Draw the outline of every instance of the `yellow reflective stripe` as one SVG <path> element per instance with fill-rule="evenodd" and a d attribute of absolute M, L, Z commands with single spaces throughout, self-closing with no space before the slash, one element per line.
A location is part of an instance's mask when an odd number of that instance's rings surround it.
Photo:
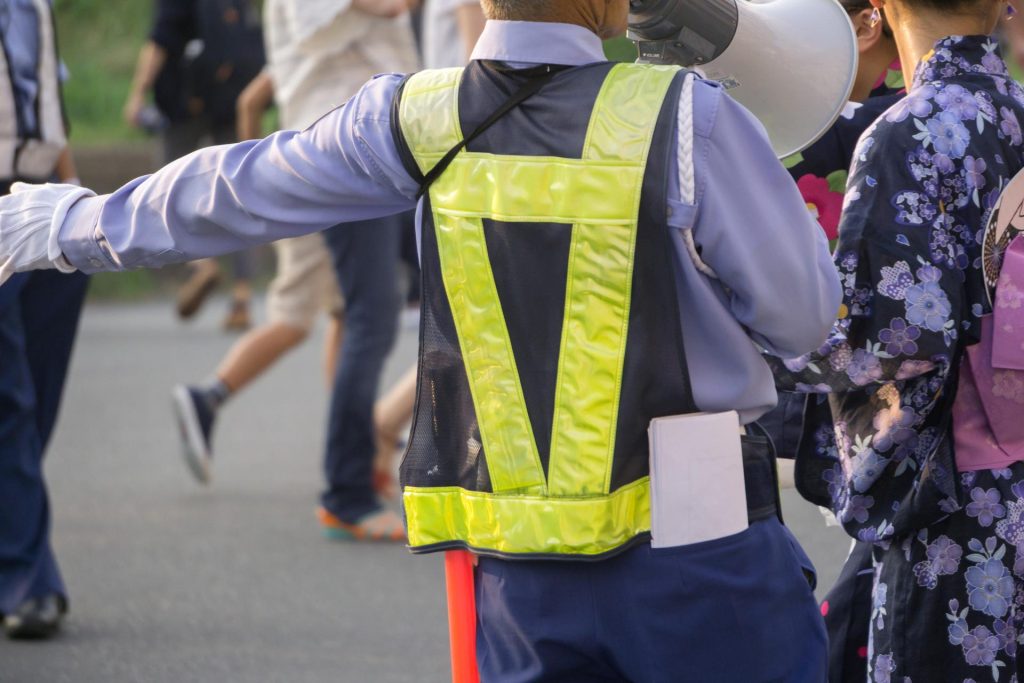
<path fill-rule="evenodd" d="M 508 553 L 598 555 L 617 549 L 639 534 L 650 531 L 650 499 L 648 478 L 643 478 L 606 496 L 551 498 L 543 496 L 512 496 L 468 491 L 457 487 L 435 488 L 406 487 L 403 497 L 409 528 L 409 544 L 414 548 L 461 541 L 472 548 Z"/>
<path fill-rule="evenodd" d="M 458 87 L 464 70 L 460 68 L 423 71 L 413 75 L 407 80 L 403 89 L 399 115 L 403 135 L 421 171 L 426 174 L 439 159 L 463 139 L 458 112 Z"/>
<path fill-rule="evenodd" d="M 618 401 L 628 324 L 629 301 L 636 223 L 624 226 L 575 225 L 573 230 L 553 423 L 548 479 L 550 495 L 599 495 L 609 491 L 608 475 L 614 452 Z"/>
<path fill-rule="evenodd" d="M 627 64 L 617 64 L 608 75 L 596 101 L 585 143 L 583 158 L 596 161 L 622 160 L 632 163 L 646 163 L 655 126 L 666 94 L 675 75 L 680 71 L 680 67 Z"/>
<path fill-rule="evenodd" d="M 608 191 L 608 187 L 619 187 L 624 176 L 634 170 L 617 163 L 606 164 L 550 157 L 497 156 L 477 153 L 464 153 L 455 159 L 431 190 L 431 203 L 433 208 L 449 215 L 473 216 L 508 222 L 545 222 L 571 225 L 575 223 L 624 224 L 636 221 L 630 214 L 630 200 L 621 193 Z"/>
<path fill-rule="evenodd" d="M 618 189 L 624 209 L 619 217 L 631 219 L 626 225 L 599 225 L 578 223 L 574 226 L 570 253 L 547 485 L 551 496 L 596 495 L 608 493 L 616 438 L 620 394 L 627 339 L 638 216 L 646 162 L 659 113 L 677 69 L 618 65 L 610 72 L 597 98 L 583 154 L 584 163 L 620 162 L 619 183 L 607 185 Z"/>
<path fill-rule="evenodd" d="M 440 214 L 431 190 L 431 200 L 443 280 L 453 316 L 466 370 L 493 490 L 508 492 L 543 492 L 545 483 L 544 475 L 521 387 L 519 375 L 489 260 L 481 221 Z M 458 91 L 462 68 L 421 72 L 409 78 L 403 90 L 400 112 L 400 123 L 407 143 L 422 172 L 426 173 L 452 148 L 463 140 L 458 110 Z"/>
<path fill-rule="evenodd" d="M 488 255 L 482 220 L 444 215 L 434 211 L 434 218 L 442 275 L 453 316 L 468 378 L 492 487 L 495 492 L 544 492 L 545 479 L 530 421 L 510 340 Z"/>
<path fill-rule="evenodd" d="M 617 548 L 650 527 L 649 490 L 646 478 L 608 494 L 628 324 L 636 230 L 644 172 L 658 114 L 677 68 L 615 66 L 602 88 L 591 121 L 582 160 L 514 157 L 463 152 L 431 189 L 431 202 L 444 281 L 464 358 L 494 493 L 473 492 L 458 488 L 407 488 L 404 496 L 412 547 L 458 542 L 496 552 L 595 555 Z M 488 255 L 482 224 L 484 218 L 513 222 L 547 222 L 573 225 L 548 487 L 544 477 Z M 457 110 L 460 71 L 418 73 L 406 84 L 401 109 L 401 126 L 419 167 L 425 172 L 462 139 Z"/>

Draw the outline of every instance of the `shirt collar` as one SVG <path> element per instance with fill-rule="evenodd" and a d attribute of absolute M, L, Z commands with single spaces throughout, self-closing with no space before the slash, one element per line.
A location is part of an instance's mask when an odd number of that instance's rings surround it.
<path fill-rule="evenodd" d="M 562 23 L 488 20 L 471 56 L 471 60 L 487 60 L 518 64 L 552 64 L 574 66 L 606 61 L 601 40 L 597 35 L 582 26 Z"/>
<path fill-rule="evenodd" d="M 932 50 L 923 57 L 914 74 L 913 89 L 926 83 L 946 80 L 969 74 L 985 74 L 1009 78 L 1007 67 L 1000 55 L 998 41 L 990 36 L 975 35 L 971 36 L 949 36 L 938 40 Z"/>

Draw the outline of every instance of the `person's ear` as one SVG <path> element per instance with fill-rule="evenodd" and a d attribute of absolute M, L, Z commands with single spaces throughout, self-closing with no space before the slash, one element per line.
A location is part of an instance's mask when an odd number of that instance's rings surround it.
<path fill-rule="evenodd" d="M 870 9 L 865 9 L 851 14 L 850 18 L 854 28 L 857 39 L 859 53 L 864 54 L 876 46 L 883 35 L 883 22 L 874 22 L 872 17 L 874 10 Z"/>

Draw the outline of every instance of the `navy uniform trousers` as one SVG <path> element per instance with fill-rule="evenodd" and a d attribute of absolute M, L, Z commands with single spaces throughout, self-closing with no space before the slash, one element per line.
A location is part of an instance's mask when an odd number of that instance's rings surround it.
<path fill-rule="evenodd" d="M 56 271 L 38 271 L 16 275 L 0 287 L 0 613 L 9 613 L 27 599 L 54 593 L 66 598 L 66 591 L 49 542 L 50 513 L 42 469 L 42 458 L 55 423 L 88 278 L 80 273 L 62 274 Z"/>
<path fill-rule="evenodd" d="M 475 570 L 478 625 L 477 658 L 483 683 L 591 683 L 614 682 L 653 683 L 824 683 L 827 675 L 827 645 L 824 625 L 808 579 L 813 576 L 813 566 L 791 534 L 775 517 L 753 523 L 747 531 L 721 539 L 672 549 L 653 549 L 647 542 L 604 561 L 509 561 L 483 557 Z"/>

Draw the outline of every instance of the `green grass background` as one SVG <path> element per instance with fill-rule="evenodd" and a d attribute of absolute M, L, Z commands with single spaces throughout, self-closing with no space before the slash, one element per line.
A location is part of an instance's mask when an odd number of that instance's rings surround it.
<path fill-rule="evenodd" d="M 136 58 L 149 30 L 153 5 L 152 0 L 56 0 L 55 4 L 61 52 L 71 76 L 65 87 L 66 106 L 72 123 L 72 142 L 77 145 L 88 145 L 141 140 L 143 135 L 127 126 L 121 121 L 121 111 L 130 87 Z M 609 58 L 631 61 L 636 56 L 630 42 L 623 38 L 607 43 Z"/>
<path fill-rule="evenodd" d="M 99 144 L 142 139 L 142 135 L 121 122 L 121 111 L 130 86 L 138 52 L 146 37 L 151 19 L 152 3 L 147 0 L 55 0 L 55 6 L 58 28 L 58 38 L 63 59 L 70 72 L 70 78 L 65 87 L 65 102 L 72 125 L 72 142 L 77 145 Z"/>

